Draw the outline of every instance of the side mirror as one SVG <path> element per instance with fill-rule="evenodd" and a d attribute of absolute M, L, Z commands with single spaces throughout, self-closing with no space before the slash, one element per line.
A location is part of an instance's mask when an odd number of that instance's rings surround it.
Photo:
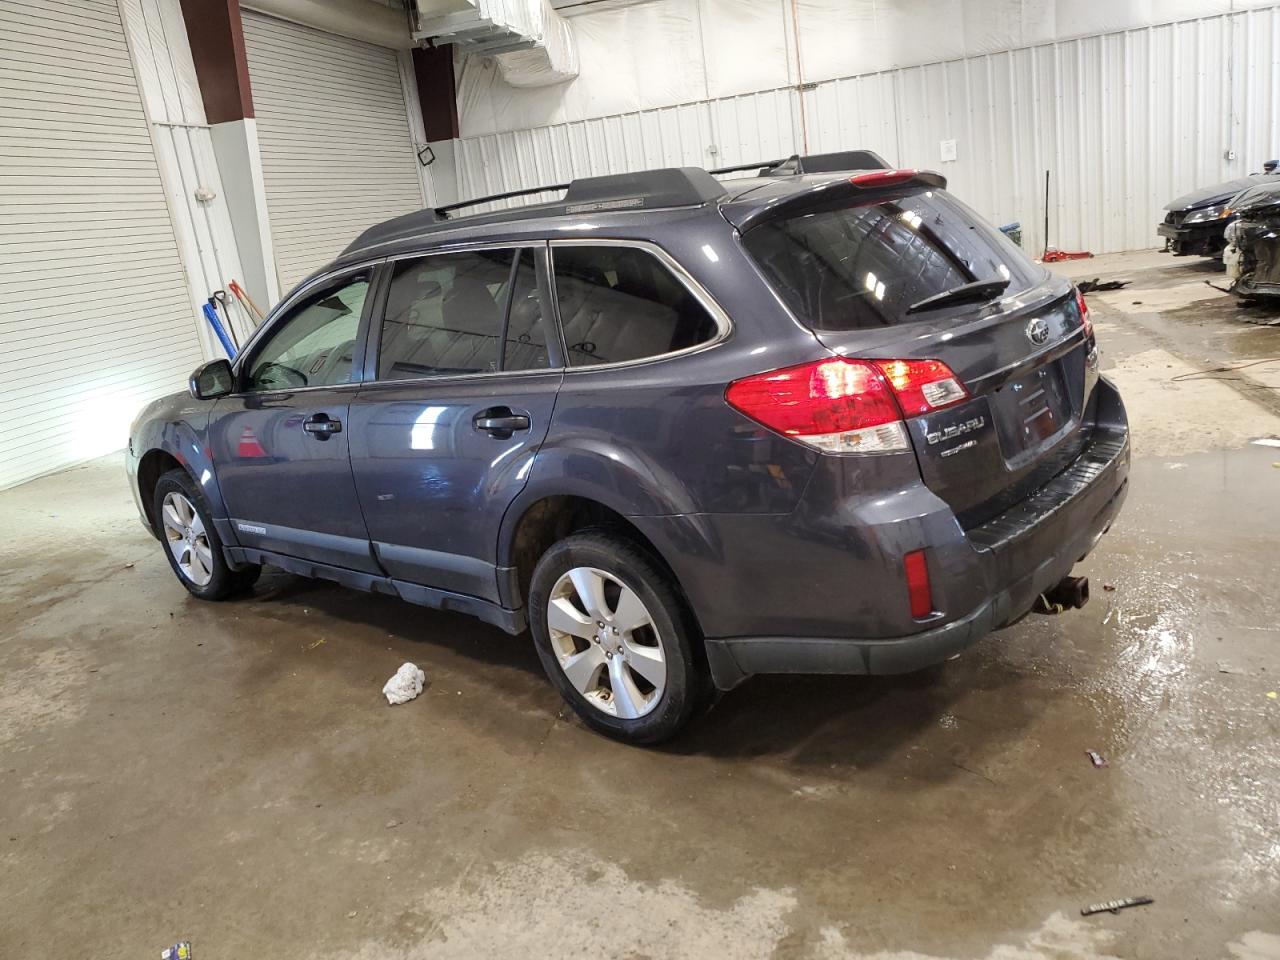
<path fill-rule="evenodd" d="M 200 400 L 214 399 L 231 393 L 234 386 L 234 375 L 230 362 L 225 359 L 216 359 L 203 364 L 194 371 L 189 380 L 189 390 L 193 398 Z"/>

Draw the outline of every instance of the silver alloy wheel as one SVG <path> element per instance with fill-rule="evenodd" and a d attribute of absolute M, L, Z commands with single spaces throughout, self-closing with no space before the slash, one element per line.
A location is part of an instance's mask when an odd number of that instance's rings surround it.
<path fill-rule="evenodd" d="M 209 583 L 213 574 L 213 556 L 204 525 L 193 505 L 182 493 L 170 492 L 165 495 L 162 505 L 162 519 L 165 537 L 170 550 L 182 575 L 193 584 L 202 587 Z"/>
<path fill-rule="evenodd" d="M 592 567 L 575 567 L 560 577 L 552 589 L 547 612 L 547 624 L 552 648 L 567 679 L 597 710 L 620 719 L 633 719 L 647 715 L 659 704 L 666 684 L 667 673 L 663 642 L 649 612 L 635 590 L 611 573 Z"/>

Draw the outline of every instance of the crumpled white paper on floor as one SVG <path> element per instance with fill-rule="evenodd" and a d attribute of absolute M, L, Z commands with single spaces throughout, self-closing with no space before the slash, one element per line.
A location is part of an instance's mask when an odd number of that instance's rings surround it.
<path fill-rule="evenodd" d="M 423 691 L 425 680 L 425 672 L 412 663 L 406 662 L 398 669 L 396 673 L 384 686 L 382 691 L 391 705 L 405 703 L 415 698 Z"/>

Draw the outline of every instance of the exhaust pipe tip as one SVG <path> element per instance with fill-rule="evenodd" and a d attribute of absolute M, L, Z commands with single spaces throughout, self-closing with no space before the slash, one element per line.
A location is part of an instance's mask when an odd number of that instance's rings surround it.
<path fill-rule="evenodd" d="M 1051 588 L 1040 595 L 1033 606 L 1033 612 L 1044 614 L 1057 614 L 1069 609 L 1082 609 L 1089 600 L 1089 585 L 1087 577 L 1068 577 L 1064 578 Z"/>

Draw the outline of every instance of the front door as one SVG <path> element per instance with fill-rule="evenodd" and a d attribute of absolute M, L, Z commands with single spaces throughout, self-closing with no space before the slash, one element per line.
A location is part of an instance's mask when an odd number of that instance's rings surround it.
<path fill-rule="evenodd" d="M 238 369 L 237 392 L 216 402 L 208 430 L 218 481 L 236 538 L 241 545 L 369 573 L 377 572 L 351 474 L 348 413 L 360 380 L 359 346 L 371 303 L 372 270 L 345 275 L 306 296 L 272 324 L 272 329 L 245 357 Z"/>
<path fill-rule="evenodd" d="M 539 288 L 544 263 L 542 250 L 502 248 L 445 253 L 395 262 L 380 329 L 370 335 L 366 381 L 351 405 L 352 468 L 369 532 L 379 562 L 393 578 L 494 601 L 498 600 L 496 552 L 499 525 L 507 507 L 524 486 L 534 456 L 547 432 L 562 374 Z"/>

